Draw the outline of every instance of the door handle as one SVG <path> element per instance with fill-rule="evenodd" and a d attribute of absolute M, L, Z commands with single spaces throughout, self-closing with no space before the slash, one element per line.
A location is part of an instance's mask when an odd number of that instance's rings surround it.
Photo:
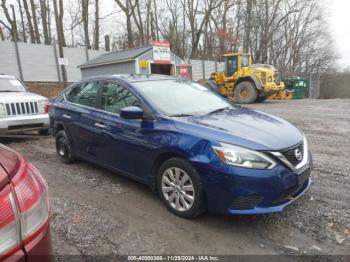
<path fill-rule="evenodd" d="M 69 115 L 63 114 L 63 116 L 62 114 L 63 118 L 67 119 L 71 119 L 71 116 Z"/>
<path fill-rule="evenodd" d="M 101 128 L 106 128 L 106 126 L 102 124 L 98 123 L 95 123 L 95 126 Z"/>

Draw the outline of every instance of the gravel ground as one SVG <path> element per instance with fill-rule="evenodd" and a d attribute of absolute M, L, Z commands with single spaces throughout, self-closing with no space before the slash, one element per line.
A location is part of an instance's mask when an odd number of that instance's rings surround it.
<path fill-rule="evenodd" d="M 52 233 L 55 254 L 64 255 L 94 254 L 105 255 L 148 254 L 210 254 L 214 255 L 225 254 L 327 254 L 350 255 L 350 182 L 350 100 L 301 100 L 297 101 L 270 101 L 260 104 L 249 105 L 249 107 L 265 111 L 283 117 L 303 129 L 308 138 L 314 156 L 313 185 L 306 194 L 280 214 L 253 216 L 227 216 L 207 214 L 195 220 L 186 220 L 177 217 L 168 212 L 156 195 L 145 186 L 122 176 L 81 161 L 71 165 L 61 164 L 56 157 L 53 139 L 48 137 L 39 139 L 5 139 L 1 141 L 23 154 L 40 169 L 49 184 L 52 206 Z"/>

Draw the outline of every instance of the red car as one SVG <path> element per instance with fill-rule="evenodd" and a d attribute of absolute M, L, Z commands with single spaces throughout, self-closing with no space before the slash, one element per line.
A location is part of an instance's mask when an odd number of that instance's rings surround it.
<path fill-rule="evenodd" d="M 0 261 L 46 261 L 51 260 L 52 250 L 49 222 L 50 222 L 50 207 L 48 195 L 47 185 L 45 181 L 38 170 L 22 156 L 8 148 L 0 144 Z"/>

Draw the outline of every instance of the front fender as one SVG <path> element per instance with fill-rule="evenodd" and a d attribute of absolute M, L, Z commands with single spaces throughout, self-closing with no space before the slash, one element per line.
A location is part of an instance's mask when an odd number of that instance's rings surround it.
<path fill-rule="evenodd" d="M 245 81 L 249 81 L 253 82 L 256 88 L 261 91 L 263 90 L 263 87 L 259 79 L 254 75 L 248 75 L 250 76 L 245 76 L 241 78 L 240 78 L 237 80 L 235 85 L 238 85 L 240 82 Z"/>
<path fill-rule="evenodd" d="M 254 82 L 255 86 L 258 90 L 263 90 L 263 89 L 262 85 L 260 81 L 255 75 L 252 75 L 248 77 Z"/>

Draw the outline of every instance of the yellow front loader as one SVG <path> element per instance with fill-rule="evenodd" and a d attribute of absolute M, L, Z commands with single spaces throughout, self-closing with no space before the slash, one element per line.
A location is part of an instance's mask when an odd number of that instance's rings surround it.
<path fill-rule="evenodd" d="M 246 103 L 263 102 L 270 96 L 275 94 L 285 89 L 284 83 L 280 80 L 280 74 L 273 66 L 265 64 L 251 64 L 251 54 L 236 53 L 224 54 L 225 64 L 225 68 L 224 72 L 216 72 L 212 73 L 210 79 L 206 83 L 207 87 L 220 94 L 223 96 L 233 99 L 236 103 Z"/>

